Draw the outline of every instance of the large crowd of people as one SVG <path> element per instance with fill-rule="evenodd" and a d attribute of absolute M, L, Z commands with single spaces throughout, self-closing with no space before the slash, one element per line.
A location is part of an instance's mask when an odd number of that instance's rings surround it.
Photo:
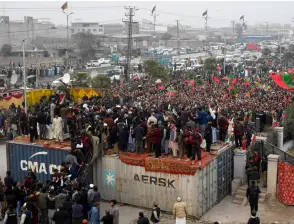
<path fill-rule="evenodd" d="M 84 163 L 89 150 L 96 151 L 94 141 L 101 141 L 105 153 L 109 148 L 115 153 L 133 152 L 138 154 L 154 152 L 154 158 L 167 156 L 180 160 L 185 160 L 201 165 L 201 154 L 204 150 L 209 153 L 211 146 L 219 141 L 233 141 L 238 149 L 250 146 L 254 128 L 251 124 L 255 113 L 268 113 L 272 118 L 272 123 L 278 121 L 282 116 L 284 110 L 292 99 L 293 93 L 281 89 L 274 84 L 268 76 L 246 78 L 237 76 L 230 80 L 223 81 L 225 77 L 220 77 L 206 81 L 194 79 L 187 82 L 188 77 L 175 78 L 165 82 L 156 83 L 147 79 L 121 83 L 112 85 L 110 91 L 103 96 L 84 96 L 79 103 L 74 102 L 66 90 L 56 93 L 49 98 L 42 97 L 40 102 L 28 108 L 28 113 L 24 111 L 23 105 L 11 105 L 9 110 L 2 110 L 0 114 L 0 131 L 11 139 L 21 135 L 30 135 L 30 142 L 34 143 L 38 139 L 54 139 L 58 142 L 62 142 L 69 137 L 71 141 L 71 151 L 62 165 L 64 169 L 62 173 L 54 173 L 51 180 L 45 183 L 38 182 L 33 171 L 29 172 L 23 184 L 19 182 L 14 182 L 9 173 L 2 188 L 2 199 L 6 198 L 7 205 L 2 204 L 2 215 L 7 223 L 15 223 L 6 220 L 14 220 L 13 215 L 15 211 L 21 219 L 21 224 L 30 223 L 37 224 L 39 217 L 42 224 L 52 223 L 63 223 L 67 219 L 76 224 L 83 223 L 84 218 L 96 224 L 100 220 L 99 207 L 100 195 L 96 186 L 85 186 L 77 182 L 78 170 Z M 111 209 L 104 217 L 104 223 L 111 223 L 118 224 L 118 213 L 115 200 L 113 200 Z"/>

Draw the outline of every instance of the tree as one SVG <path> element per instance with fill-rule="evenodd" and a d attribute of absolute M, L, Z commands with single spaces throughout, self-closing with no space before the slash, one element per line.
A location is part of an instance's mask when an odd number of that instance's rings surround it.
<path fill-rule="evenodd" d="M 263 56 L 267 57 L 271 54 L 271 50 L 268 48 L 264 48 L 262 51 Z"/>
<path fill-rule="evenodd" d="M 109 77 L 103 75 L 101 76 L 97 76 L 92 78 L 92 88 L 104 89 L 108 89 L 110 87 L 111 83 L 111 81 Z"/>
<path fill-rule="evenodd" d="M 96 45 L 100 45 L 100 43 L 95 40 L 95 36 L 93 35 L 94 34 L 81 32 L 82 33 L 76 33 L 78 34 L 74 35 L 74 41 L 76 42 L 78 50 L 78 55 L 84 62 L 88 60 L 93 60 L 95 57 L 95 47 L 99 47 Z"/>
<path fill-rule="evenodd" d="M 153 80 L 158 79 L 163 79 L 163 80 L 167 78 L 167 70 L 162 66 L 155 61 L 153 60 L 148 60 L 144 62 L 144 64 L 145 72 L 149 74 Z"/>
<path fill-rule="evenodd" d="M 216 72 L 217 72 L 217 60 L 214 58 L 207 58 L 206 60 L 205 58 L 204 65 L 204 71 L 205 69 L 208 73 L 212 74 Z"/>
<path fill-rule="evenodd" d="M 10 56 L 11 55 L 12 47 L 12 46 L 8 44 L 4 44 L 1 49 L 1 55 L 5 56 L 3 57 Z"/>
<path fill-rule="evenodd" d="M 87 72 L 76 72 L 78 73 L 74 73 L 72 79 L 72 85 L 78 87 L 89 87 L 89 86 L 91 82 L 91 78 Z"/>

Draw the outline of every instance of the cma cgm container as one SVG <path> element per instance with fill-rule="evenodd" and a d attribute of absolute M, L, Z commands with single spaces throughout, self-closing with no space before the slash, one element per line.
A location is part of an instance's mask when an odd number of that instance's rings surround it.
<path fill-rule="evenodd" d="M 54 169 L 60 169 L 60 165 L 64 160 L 69 151 L 57 149 L 48 149 L 43 147 L 39 145 L 34 145 L 19 143 L 11 142 L 7 142 L 6 145 L 7 165 L 7 169 L 11 171 L 14 180 L 19 181 L 23 181 L 27 173 L 27 170 L 30 169 L 35 170 L 36 175 L 38 180 L 45 181 L 51 179 L 50 175 Z"/>
<path fill-rule="evenodd" d="M 144 167 L 125 164 L 117 157 L 105 156 L 97 159 L 93 166 L 93 174 L 94 184 L 98 186 L 102 199 L 107 200 L 115 199 L 120 202 L 141 207 L 151 208 L 154 201 L 159 201 L 161 210 L 172 212 L 173 206 L 179 196 L 186 202 L 189 215 L 199 218 L 209 210 L 225 196 L 230 194 L 232 175 L 228 175 L 229 180 L 226 180 L 226 171 L 231 171 L 232 161 L 227 161 L 232 159 L 232 146 L 230 145 L 222 149 L 222 150 L 208 165 L 201 170 L 196 171 L 195 175 L 172 174 L 160 172 L 146 172 Z"/>

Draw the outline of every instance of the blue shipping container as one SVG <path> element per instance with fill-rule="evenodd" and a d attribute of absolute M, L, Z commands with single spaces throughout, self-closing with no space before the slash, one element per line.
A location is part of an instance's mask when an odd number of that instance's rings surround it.
<path fill-rule="evenodd" d="M 8 163 L 7 166 L 10 170 L 13 178 L 17 181 L 23 181 L 27 174 L 27 170 L 30 169 L 35 170 L 36 175 L 38 180 L 45 181 L 51 179 L 50 175 L 54 169 L 60 169 L 61 162 L 65 161 L 65 158 L 68 153 L 67 151 L 58 149 L 46 149 L 39 145 L 35 145 L 23 144 L 12 142 L 6 142 L 7 160 Z"/>

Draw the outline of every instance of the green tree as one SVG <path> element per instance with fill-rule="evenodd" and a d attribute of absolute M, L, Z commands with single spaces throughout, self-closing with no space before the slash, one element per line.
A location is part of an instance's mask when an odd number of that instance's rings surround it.
<path fill-rule="evenodd" d="M 104 75 L 100 76 L 96 76 L 92 78 L 92 87 L 95 88 L 102 89 L 106 89 L 110 88 L 111 82 L 110 78 L 106 76 L 102 76 Z"/>
<path fill-rule="evenodd" d="M 161 79 L 165 80 L 166 78 L 167 80 L 167 70 L 162 66 L 155 61 L 153 60 L 148 60 L 144 62 L 144 66 L 145 72 L 149 74 L 152 80 Z"/>
<path fill-rule="evenodd" d="M 207 58 L 206 60 L 205 58 L 204 65 L 204 70 L 210 74 L 215 74 L 213 73 L 217 72 L 217 60 L 214 58 Z"/>
<path fill-rule="evenodd" d="M 1 55 L 5 57 L 8 56 L 10 56 L 12 51 L 12 46 L 8 44 L 4 44 L 1 49 Z"/>
<path fill-rule="evenodd" d="M 272 53 L 270 49 L 268 48 L 264 48 L 262 51 L 263 56 L 266 57 L 267 57 Z"/>
<path fill-rule="evenodd" d="M 87 72 L 77 72 L 73 74 L 72 81 L 72 85 L 78 87 L 89 87 L 89 86 L 91 83 L 91 78 Z"/>
<path fill-rule="evenodd" d="M 99 47 L 100 43 L 98 42 L 97 41 L 94 35 L 90 33 L 86 33 L 82 32 L 74 35 L 74 40 L 76 44 L 78 53 L 78 55 L 81 59 L 84 62 L 88 60 L 93 60 L 95 57 L 95 48 Z"/>

